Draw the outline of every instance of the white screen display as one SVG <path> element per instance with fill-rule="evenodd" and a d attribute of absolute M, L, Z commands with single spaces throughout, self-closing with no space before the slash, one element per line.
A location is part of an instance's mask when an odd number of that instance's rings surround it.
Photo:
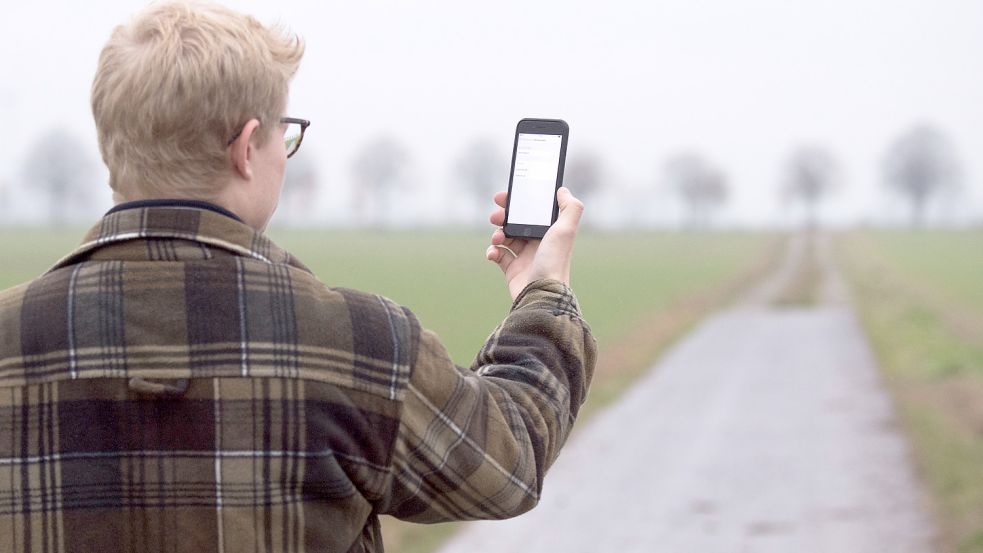
<path fill-rule="evenodd" d="M 560 155 L 562 135 L 528 134 L 520 133 L 517 140 L 508 219 L 509 224 L 519 224 L 549 226 L 552 221 L 554 198 Z"/>

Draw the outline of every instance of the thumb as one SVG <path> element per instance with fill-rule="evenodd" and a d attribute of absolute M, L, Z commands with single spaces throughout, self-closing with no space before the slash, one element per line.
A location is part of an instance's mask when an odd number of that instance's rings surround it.
<path fill-rule="evenodd" d="M 578 225 L 584 209 L 583 203 L 572 194 L 567 187 L 562 187 L 557 190 L 557 201 L 559 209 L 559 213 L 557 223 L 562 223 L 570 225 L 574 227 Z"/>

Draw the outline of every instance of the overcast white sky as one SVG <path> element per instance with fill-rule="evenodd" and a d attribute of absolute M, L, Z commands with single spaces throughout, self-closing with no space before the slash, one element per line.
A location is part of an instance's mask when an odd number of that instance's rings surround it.
<path fill-rule="evenodd" d="M 351 159 L 368 140 L 387 133 L 404 143 L 414 160 L 415 200 L 404 201 L 421 221 L 439 219 L 460 186 L 449 167 L 469 141 L 482 135 L 502 144 L 503 157 L 509 155 L 515 122 L 523 116 L 564 118 L 571 125 L 570 156 L 589 149 L 598 152 L 606 163 L 610 195 L 594 216 L 611 221 L 611 204 L 624 201 L 667 221 L 675 217 L 674 198 L 658 181 L 666 157 L 682 150 L 698 149 L 727 173 L 734 190 L 725 218 L 732 222 L 752 224 L 781 218 L 776 196 L 782 160 L 796 144 L 813 143 L 827 146 L 842 163 L 842 184 L 828 211 L 836 219 L 867 220 L 883 217 L 880 163 L 891 139 L 918 122 L 934 123 L 952 138 L 963 166 L 968 192 L 951 207 L 958 217 L 983 219 L 983 1 L 963 0 L 692 1 L 558 1 L 502 0 L 478 3 L 445 0 L 333 2 L 236 0 L 224 3 L 268 22 L 281 21 L 307 40 L 307 55 L 293 86 L 290 114 L 314 121 L 300 153 L 314 159 L 327 187 L 317 210 L 338 221 L 347 216 Z M 97 3 L 37 0 L 6 5 L 0 24 L 0 113 L 5 131 L 0 156 L 0 180 L 18 181 L 26 151 L 42 131 L 63 124 L 84 140 L 98 160 L 89 106 L 89 89 L 99 51 L 115 25 L 146 4 L 136 0 L 102 0 Z"/>

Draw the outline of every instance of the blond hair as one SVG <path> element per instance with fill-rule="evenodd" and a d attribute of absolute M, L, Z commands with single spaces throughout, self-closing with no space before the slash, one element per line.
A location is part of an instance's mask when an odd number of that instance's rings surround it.
<path fill-rule="evenodd" d="M 256 117 L 265 131 L 257 133 L 257 145 L 262 145 L 277 125 L 287 102 L 289 82 L 297 70 L 304 51 L 303 40 L 279 27 L 267 28 L 253 18 L 215 4 L 193 1 L 153 4 L 116 29 L 102 51 L 92 88 L 91 102 L 102 156 L 110 172 L 110 183 L 116 198 L 181 197 L 212 199 L 218 194 L 221 179 L 231 168 L 227 150 L 229 141 L 249 120 Z"/>

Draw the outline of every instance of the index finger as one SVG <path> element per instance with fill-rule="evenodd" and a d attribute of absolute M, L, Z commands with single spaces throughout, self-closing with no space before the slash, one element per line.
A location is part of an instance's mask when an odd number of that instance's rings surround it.
<path fill-rule="evenodd" d="M 500 207 L 504 208 L 506 206 L 507 198 L 507 191 L 499 191 L 494 196 L 494 200 L 496 204 Z"/>

